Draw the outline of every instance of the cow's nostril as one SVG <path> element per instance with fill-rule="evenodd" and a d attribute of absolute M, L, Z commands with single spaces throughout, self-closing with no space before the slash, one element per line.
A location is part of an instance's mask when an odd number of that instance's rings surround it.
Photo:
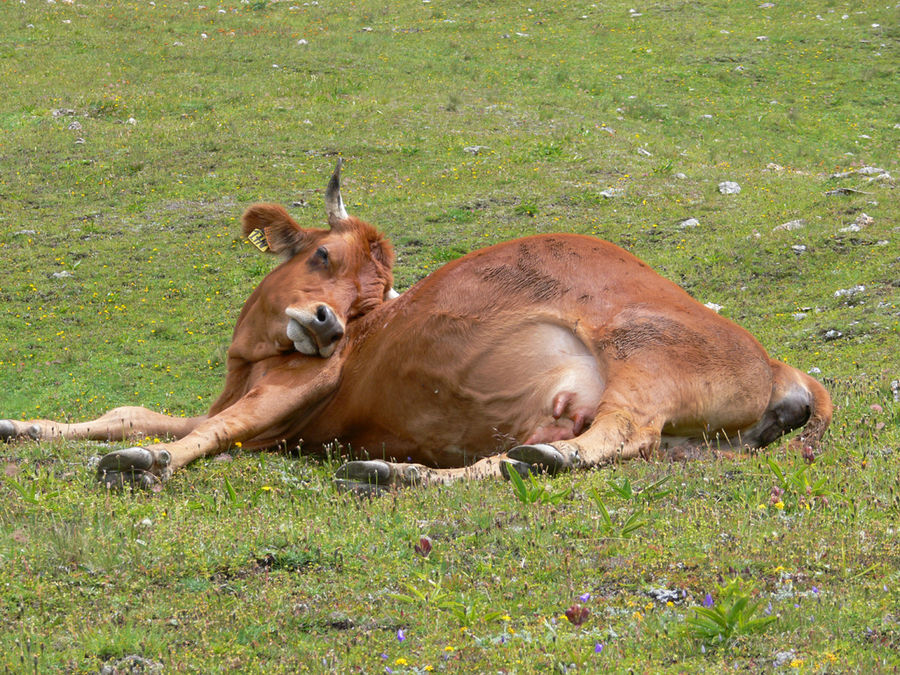
<path fill-rule="evenodd" d="M 331 342 L 332 344 L 337 342 L 343 337 L 343 333 L 341 330 L 340 332 L 336 332 L 331 338 Z"/>
<path fill-rule="evenodd" d="M 328 319 L 329 313 L 327 307 L 324 305 L 318 305 L 316 312 L 316 318 L 320 323 L 324 323 Z"/>

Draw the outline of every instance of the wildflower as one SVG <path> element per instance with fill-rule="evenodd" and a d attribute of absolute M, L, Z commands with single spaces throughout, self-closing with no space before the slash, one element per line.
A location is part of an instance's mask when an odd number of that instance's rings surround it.
<path fill-rule="evenodd" d="M 587 608 L 577 604 L 575 604 L 566 610 L 565 615 L 569 622 L 576 626 L 581 626 L 591 613 Z"/>
<path fill-rule="evenodd" d="M 793 668 L 799 668 L 803 666 L 804 664 L 804 660 L 802 659 L 794 659 L 790 662 L 790 666 Z"/>
<path fill-rule="evenodd" d="M 406 638 L 404 629 L 400 628 L 398 630 L 396 635 L 398 642 L 403 642 Z"/>
<path fill-rule="evenodd" d="M 500 617 L 501 620 L 506 622 L 511 621 L 512 617 L 510 615 L 506 614 Z"/>
<path fill-rule="evenodd" d="M 604 644 L 599 642 L 595 644 L 594 649 L 594 653 L 598 654 L 602 652 L 604 648 Z"/>
<path fill-rule="evenodd" d="M 702 603 L 703 607 L 708 608 L 712 607 L 714 603 L 713 599 L 710 593 L 707 593 Z"/>
<path fill-rule="evenodd" d="M 415 552 L 422 557 L 427 558 L 432 550 L 432 543 L 431 539 L 427 536 L 422 536 L 419 541 L 414 547 Z"/>
<path fill-rule="evenodd" d="M 785 506 L 783 502 L 783 501 L 778 500 L 780 501 L 775 502 L 773 505 L 776 509 L 783 510 Z"/>
<path fill-rule="evenodd" d="M 431 672 L 434 670 L 433 666 L 429 665 L 427 665 L 422 669 L 426 672 Z"/>
<path fill-rule="evenodd" d="M 444 649 L 445 652 L 451 652 L 455 650 L 456 649 L 452 646 L 450 645 L 446 645 Z"/>
<path fill-rule="evenodd" d="M 592 597 L 590 593 L 586 592 L 578 597 L 579 601 L 583 603 L 587 603 L 591 598 Z"/>
<path fill-rule="evenodd" d="M 401 657 L 396 659 L 394 663 L 399 666 L 404 666 L 408 664 L 407 660 L 405 658 Z"/>

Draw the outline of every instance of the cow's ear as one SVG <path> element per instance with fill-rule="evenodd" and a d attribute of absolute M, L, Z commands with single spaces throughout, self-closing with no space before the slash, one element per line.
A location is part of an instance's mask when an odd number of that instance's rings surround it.
<path fill-rule="evenodd" d="M 380 238 L 370 242 L 370 248 L 373 258 L 384 266 L 388 270 L 392 269 L 395 258 L 393 247 L 389 240 L 384 238 Z"/>
<path fill-rule="evenodd" d="M 299 224 L 295 222 L 282 206 L 275 204 L 254 204 L 244 212 L 242 219 L 243 232 L 245 236 L 261 250 L 286 257 L 290 257 L 303 248 L 307 234 Z"/>

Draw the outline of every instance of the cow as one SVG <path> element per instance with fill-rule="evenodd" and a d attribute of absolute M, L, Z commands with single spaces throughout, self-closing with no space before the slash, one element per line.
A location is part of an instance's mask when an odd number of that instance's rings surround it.
<path fill-rule="evenodd" d="M 117 408 L 93 421 L 71 424 L 46 421 L 0 420 L 0 438 L 68 438 L 106 440 L 165 437 L 165 442 L 116 450 L 100 458 L 96 476 L 107 487 L 153 487 L 199 457 L 215 455 L 239 443 L 245 449 L 298 446 L 311 452 L 337 442 L 351 458 L 335 472 L 339 488 L 371 493 L 403 486 L 448 483 L 460 478 L 564 471 L 638 457 L 674 459 L 762 448 L 794 429 L 804 428 L 792 442 L 807 458 L 813 458 L 833 415 L 830 395 L 816 379 L 771 357 L 750 333 L 705 306 L 621 247 L 592 237 L 573 234 L 541 234 L 474 251 L 442 267 L 400 295 L 393 291 L 392 245 L 374 226 L 347 214 L 340 192 L 340 160 L 325 191 L 329 229 L 303 229 L 280 205 L 256 204 L 243 213 L 243 233 L 260 247 L 282 259 L 250 295 L 237 320 L 228 354 L 224 390 L 205 416 L 179 419 L 136 407 Z"/>

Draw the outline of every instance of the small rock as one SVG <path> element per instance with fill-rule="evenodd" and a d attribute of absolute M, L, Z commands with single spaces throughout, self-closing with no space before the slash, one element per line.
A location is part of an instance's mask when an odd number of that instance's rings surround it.
<path fill-rule="evenodd" d="M 70 130 L 81 130 L 82 126 L 80 122 L 76 120 L 69 124 L 67 128 Z"/>
<path fill-rule="evenodd" d="M 767 41 L 769 40 L 768 36 L 761 35 L 756 37 L 756 41 Z"/>
<path fill-rule="evenodd" d="M 838 339 L 843 336 L 843 333 L 835 329 L 831 329 L 826 332 L 824 336 L 825 340 L 829 341 Z"/>
<path fill-rule="evenodd" d="M 807 251 L 808 250 L 806 245 L 799 244 L 797 245 L 792 245 L 791 248 L 793 252 L 797 254 L 801 254 Z"/>
<path fill-rule="evenodd" d="M 759 5 L 759 8 L 764 9 L 772 8 L 775 6 L 774 3 L 768 2 L 766 2 Z"/>
<path fill-rule="evenodd" d="M 718 184 L 718 191 L 722 194 L 738 194 L 741 192 L 741 188 L 739 184 L 735 182 L 731 181 L 724 181 Z"/>
<path fill-rule="evenodd" d="M 825 196 L 835 196 L 851 194 L 871 194 L 862 191 L 844 187 L 840 187 L 835 189 L 824 192 Z"/>
<path fill-rule="evenodd" d="M 807 317 L 807 313 L 803 312 L 792 313 L 793 318 L 798 321 L 802 320 Z"/>
<path fill-rule="evenodd" d="M 687 178 L 686 174 L 679 172 L 674 174 L 675 179 L 683 180 L 687 179 Z"/>
<path fill-rule="evenodd" d="M 890 385 L 893 396 L 894 402 L 900 402 L 900 380 L 893 380 Z"/>
<path fill-rule="evenodd" d="M 840 289 L 834 292 L 834 297 L 838 298 L 843 297 L 852 297 L 861 293 L 865 291 L 865 285 L 856 285 L 852 287 L 844 289 Z"/>
<path fill-rule="evenodd" d="M 782 224 L 774 227 L 772 231 L 793 231 L 801 229 L 806 226 L 807 222 L 805 219 L 796 219 Z"/>
<path fill-rule="evenodd" d="M 64 271 L 52 273 L 52 278 L 60 279 L 69 278 L 74 276 L 73 273 L 67 270 L 62 270 Z"/>
<path fill-rule="evenodd" d="M 51 111 L 52 117 L 72 116 L 76 114 L 76 111 L 73 109 L 59 108 L 61 109 L 55 109 Z"/>
<path fill-rule="evenodd" d="M 37 231 L 29 229 L 23 229 L 25 230 L 20 230 L 13 233 L 15 235 L 35 235 Z"/>
<path fill-rule="evenodd" d="M 298 40 L 296 44 L 302 46 L 308 45 L 308 41 L 306 39 L 302 39 L 302 38 Z"/>
<path fill-rule="evenodd" d="M 844 228 L 840 228 L 840 232 L 845 233 L 852 233 L 861 231 L 861 227 L 854 223 Z"/>
<path fill-rule="evenodd" d="M 717 313 L 719 313 L 722 308 L 723 310 L 723 306 L 716 303 L 710 302 L 704 304 L 704 306 L 712 310 Z"/>
<path fill-rule="evenodd" d="M 649 151 L 644 148 L 640 147 L 637 150 L 638 154 L 640 154 L 647 157 L 651 157 L 652 155 Z"/>
<path fill-rule="evenodd" d="M 84 144 L 86 143 L 85 139 L 80 137 L 75 140 L 75 144 L 80 144 L 78 145 Z"/>
<path fill-rule="evenodd" d="M 133 117 L 129 117 L 126 121 L 125 123 L 128 125 L 132 125 L 133 126 L 137 124 L 137 120 Z"/>
<path fill-rule="evenodd" d="M 689 218 L 679 223 L 678 227 L 683 229 L 696 227 L 701 223 L 695 218 Z"/>
<path fill-rule="evenodd" d="M 647 591 L 647 595 L 648 595 L 661 604 L 665 604 L 669 602 L 676 603 L 680 602 L 682 599 L 682 594 L 676 589 L 656 588 L 652 588 Z"/>
<path fill-rule="evenodd" d="M 464 152 L 471 153 L 469 154 L 477 155 L 486 150 L 491 149 L 487 146 L 479 145 L 473 145 L 471 146 L 467 146 L 463 148 Z"/>
<path fill-rule="evenodd" d="M 599 194 L 604 197 L 608 199 L 621 196 L 624 192 L 624 190 L 617 188 L 609 188 L 602 190 Z"/>
<path fill-rule="evenodd" d="M 164 667 L 162 663 L 153 661 L 138 655 L 128 655 L 116 661 L 112 664 L 105 664 L 99 671 L 100 675 L 157 675 L 163 672 Z"/>
<path fill-rule="evenodd" d="M 766 167 L 767 170 L 776 171 L 783 171 L 784 167 L 778 164 L 774 163 L 769 163 Z"/>
<path fill-rule="evenodd" d="M 774 659 L 773 664 L 774 668 L 780 668 L 788 664 L 793 661 L 796 655 L 795 650 L 791 650 L 787 651 L 777 652 Z"/>
<path fill-rule="evenodd" d="M 821 375 L 822 373 L 821 369 L 817 367 L 813 367 L 807 371 L 807 374 L 814 375 Z"/>

